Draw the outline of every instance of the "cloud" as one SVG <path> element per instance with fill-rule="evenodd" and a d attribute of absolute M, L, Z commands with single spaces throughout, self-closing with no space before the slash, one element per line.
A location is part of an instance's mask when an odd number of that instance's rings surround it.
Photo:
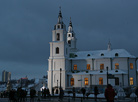
<path fill-rule="evenodd" d="M 33 67 L 29 65 L 34 65 L 35 70 L 38 70 L 41 65 L 47 66 L 48 61 L 47 60 L 49 56 L 49 42 L 52 41 L 52 31 L 54 26 L 57 22 L 57 19 L 59 10 L 59 6 L 61 6 L 63 18 L 63 20 L 68 28 L 69 22 L 69 18 L 72 18 L 73 27 L 76 34 L 77 39 L 77 45 L 78 49 L 83 50 L 98 50 L 107 49 L 107 44 L 110 38 L 113 49 L 123 48 L 129 51 L 132 55 L 138 56 L 137 40 L 138 36 L 137 34 L 138 30 L 138 12 L 137 14 L 138 5 L 137 7 L 138 1 L 136 0 L 131 1 L 129 0 L 117 0 L 113 1 L 107 0 L 97 0 L 87 1 L 81 0 L 77 1 L 71 0 L 67 1 L 61 0 L 39 0 L 41 1 L 35 0 L 24 0 L 20 1 L 16 0 L 4 0 L 0 2 L 0 14 L 1 12 L 0 21 L 0 56 L 1 64 L 8 66 L 8 69 L 17 69 L 19 65 L 26 66 L 30 71 Z M 10 66 L 10 62 L 13 63 L 13 62 L 17 65 L 14 67 Z M 28 74 L 27 71 L 23 73 Z M 16 72 L 21 73 L 19 70 Z M 15 75 L 16 71 L 12 73 L 14 73 Z M 6 67 L 5 68 L 6 71 Z"/>

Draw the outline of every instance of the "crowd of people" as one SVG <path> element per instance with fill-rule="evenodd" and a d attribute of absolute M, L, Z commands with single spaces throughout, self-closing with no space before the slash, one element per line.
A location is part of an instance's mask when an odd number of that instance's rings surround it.
<path fill-rule="evenodd" d="M 8 97 L 10 102 L 26 102 L 27 98 L 27 94 L 28 92 L 25 90 L 24 90 L 20 87 L 16 90 L 13 89 L 7 92 L 8 91 L 0 92 L 0 97 L 2 98 L 6 98 Z M 49 89 L 47 88 L 42 89 L 42 91 L 35 92 L 37 91 L 32 87 L 29 92 L 29 94 L 28 94 L 30 97 L 30 102 L 34 102 L 34 98 L 36 97 L 36 92 L 39 100 L 40 100 L 40 96 L 42 98 L 48 98 L 46 97 L 50 98 L 51 95 Z M 116 94 L 114 89 L 113 88 L 111 84 L 108 84 L 106 89 L 105 90 L 104 94 L 105 98 L 107 101 L 108 102 L 114 102 L 114 98 Z M 83 94 L 83 98 L 85 98 L 86 95 L 87 97 L 87 99 L 90 94 L 90 93 L 86 91 L 86 88 L 81 88 L 81 93 Z M 93 95 L 94 93 L 95 102 L 97 102 L 97 96 L 99 93 L 98 88 L 99 87 L 95 86 L 93 91 L 94 91 Z M 62 100 L 64 96 L 64 91 L 62 88 L 60 89 L 59 100 Z M 76 91 L 74 86 L 72 89 L 72 91 L 73 97 L 71 97 L 75 100 L 76 95 Z M 138 97 L 138 87 L 135 91 L 135 93 Z M 52 94 L 54 97 L 54 90 L 52 90 Z"/>

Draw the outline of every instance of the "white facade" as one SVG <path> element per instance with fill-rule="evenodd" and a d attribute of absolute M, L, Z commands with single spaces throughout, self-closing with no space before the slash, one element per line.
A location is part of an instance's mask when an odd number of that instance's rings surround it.
<path fill-rule="evenodd" d="M 107 85 L 107 74 L 108 76 L 108 83 L 112 84 L 114 86 L 116 85 L 129 86 L 131 85 L 136 86 L 137 84 L 136 76 L 137 68 L 136 62 L 137 58 L 126 51 L 127 50 L 121 49 L 111 49 L 111 44 L 109 41 L 107 50 L 87 51 L 78 51 L 76 46 L 76 42 L 77 40 L 74 32 L 73 29 L 71 19 L 69 24 L 68 31 L 66 31 L 66 27 L 64 23 L 63 23 L 61 11 L 60 10 L 58 18 L 58 22 L 55 26 L 53 31 L 52 32 L 52 40 L 50 43 L 50 56 L 48 60 L 49 61 L 48 74 L 48 87 L 51 91 L 53 87 L 59 87 L 60 85 L 60 80 L 61 82 L 61 87 L 64 89 L 70 87 L 89 87 L 93 85 Z M 60 78 L 60 74 L 61 76 L 61 81 Z M 107 72 L 107 68 L 108 66 L 108 70 Z M 60 68 L 62 69 L 60 72 Z"/>

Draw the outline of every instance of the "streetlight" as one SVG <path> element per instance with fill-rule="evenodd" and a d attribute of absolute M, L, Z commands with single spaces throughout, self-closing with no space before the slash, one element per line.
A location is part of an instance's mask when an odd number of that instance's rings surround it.
<path fill-rule="evenodd" d="M 58 87 L 58 79 L 57 81 L 57 89 Z"/>
<path fill-rule="evenodd" d="M 61 73 L 62 69 L 60 67 L 60 99 L 61 97 Z"/>
<path fill-rule="evenodd" d="M 107 71 L 107 86 L 108 84 L 108 66 L 106 67 Z"/>

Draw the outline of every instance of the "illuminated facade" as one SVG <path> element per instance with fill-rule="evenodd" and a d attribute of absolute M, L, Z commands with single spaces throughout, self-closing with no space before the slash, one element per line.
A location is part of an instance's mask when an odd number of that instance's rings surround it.
<path fill-rule="evenodd" d="M 129 86 L 131 85 L 136 86 L 137 82 L 136 78 L 136 74 L 137 70 L 136 63 L 137 58 L 126 51 L 127 50 L 121 49 L 111 49 L 111 44 L 109 41 L 107 48 L 107 50 L 85 51 L 79 51 L 76 47 L 76 41 L 77 41 L 75 33 L 74 33 L 72 24 L 71 19 L 68 27 L 68 30 L 66 32 L 66 27 L 63 21 L 62 15 L 60 10 L 58 17 L 58 21 L 56 25 L 55 24 L 54 29 L 52 32 L 52 40 L 50 43 L 50 55 L 48 60 L 49 64 L 48 69 L 48 87 L 51 91 L 53 87 L 59 87 L 60 83 L 60 68 L 62 69 L 61 74 L 61 85 L 63 89 L 65 89 L 71 87 L 89 87 L 93 85 L 107 85 L 107 66 L 108 68 L 108 83 L 112 84 L 114 86 L 116 85 Z"/>

